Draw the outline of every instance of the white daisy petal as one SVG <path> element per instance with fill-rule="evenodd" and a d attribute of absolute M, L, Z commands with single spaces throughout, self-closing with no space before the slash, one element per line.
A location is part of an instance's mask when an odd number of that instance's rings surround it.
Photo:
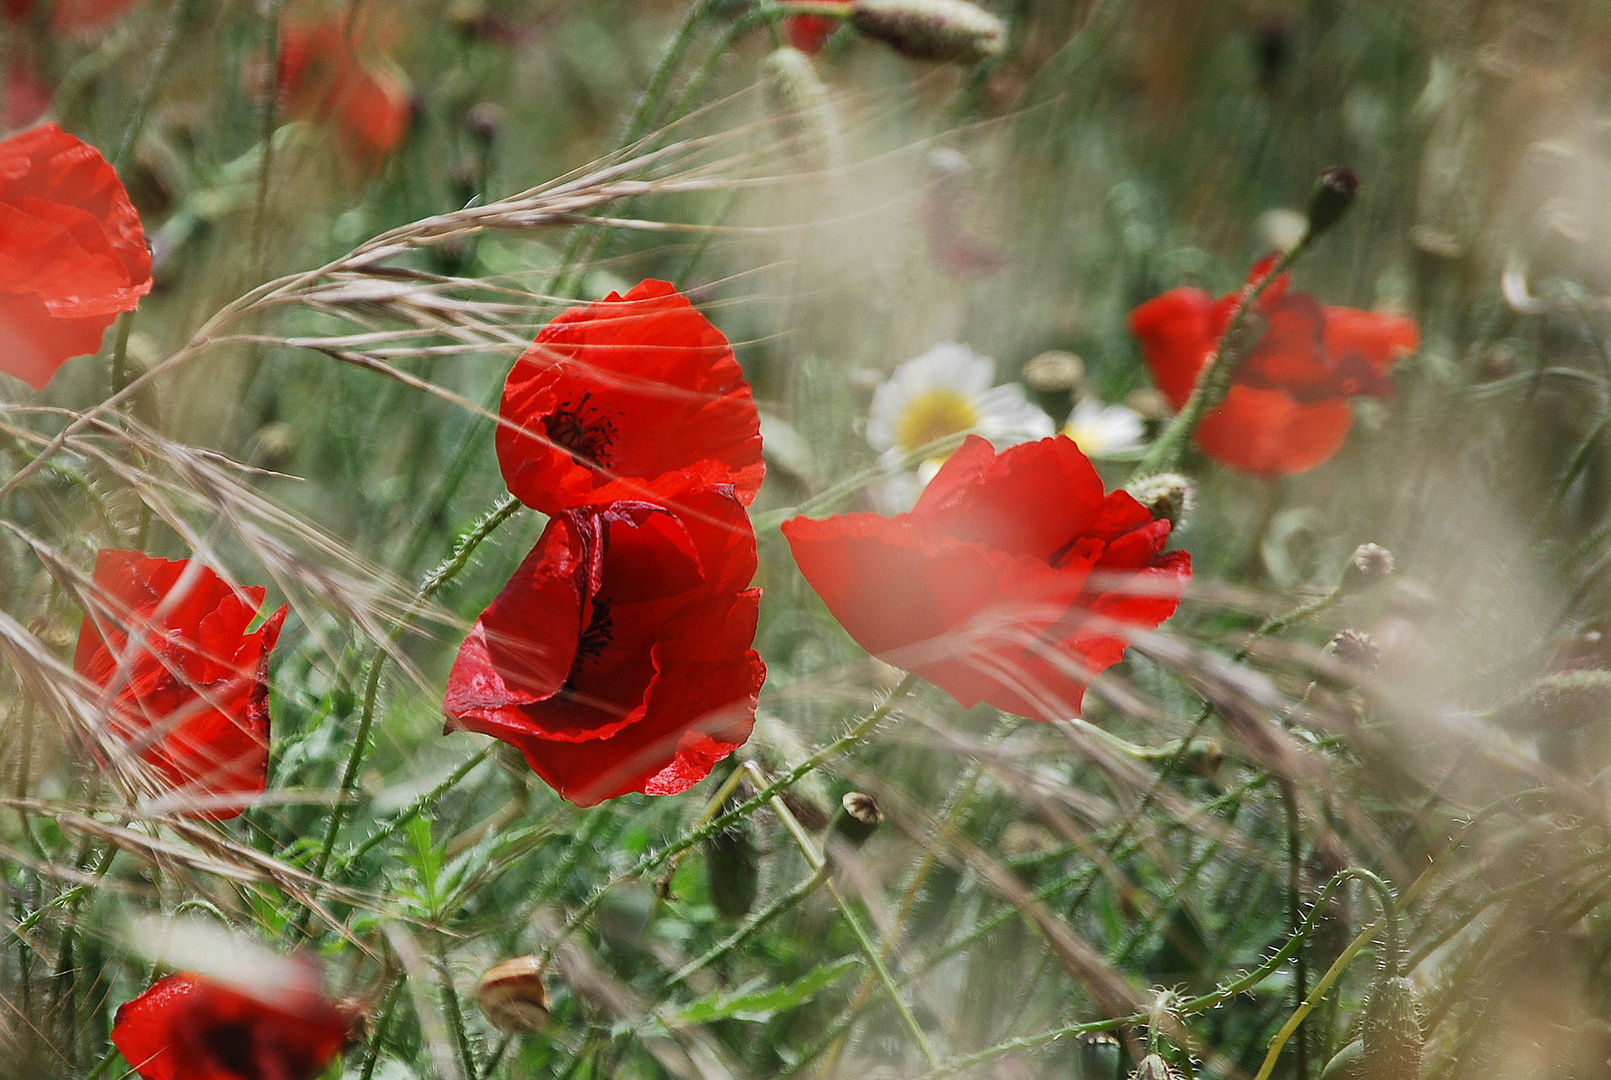
<path fill-rule="evenodd" d="M 1073 440 L 1086 455 L 1110 454 L 1132 449 L 1140 445 L 1144 434 L 1144 422 L 1140 414 L 1122 405 L 1105 406 L 1097 400 L 1085 399 L 1077 404 L 1062 430 L 1062 434 Z"/>

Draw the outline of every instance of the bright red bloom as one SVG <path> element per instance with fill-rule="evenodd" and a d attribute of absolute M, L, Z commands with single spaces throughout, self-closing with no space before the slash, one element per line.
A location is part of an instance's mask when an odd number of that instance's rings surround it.
<path fill-rule="evenodd" d="M 982 701 L 1026 717 L 1049 720 L 1077 715 L 1090 678 L 1121 660 L 1129 629 L 1151 630 L 1174 612 L 1191 567 L 1186 552 L 1163 552 L 1171 525 L 1154 519 L 1126 492 L 1106 493 L 1094 468 L 1071 440 L 1060 436 L 1012 447 L 998 454 L 983 438 L 970 437 L 928 484 L 913 511 L 890 518 L 860 512 L 819 520 L 793 518 L 782 526 L 802 573 L 850 635 L 876 657 L 928 679 L 969 707 Z"/>
<path fill-rule="evenodd" d="M 346 1044 L 353 1015 L 324 996 L 316 961 L 287 961 L 287 970 L 302 975 L 288 984 L 237 986 L 188 972 L 167 976 L 118 1009 L 111 1038 L 124 1058 L 144 1080 L 310 1080 L 322 1072 Z"/>
<path fill-rule="evenodd" d="M 614 293 L 595 303 L 565 311 L 546 326 L 508 375 L 500 410 L 502 418 L 521 429 L 501 425 L 495 441 L 507 488 L 529 506 L 547 513 L 580 505 L 656 497 L 656 487 L 668 483 L 732 484 L 741 503 L 751 503 L 764 477 L 759 418 L 753 396 L 726 338 L 667 282 L 645 279 L 623 297 Z"/>
<path fill-rule="evenodd" d="M 54 33 L 68 35 L 85 35 L 95 33 L 105 28 L 135 6 L 140 0 L 54 0 L 51 11 L 51 28 Z M 28 18 L 37 6 L 37 0 L 5 0 L 4 14 L 15 21 Z"/>
<path fill-rule="evenodd" d="M 664 504 L 628 500 L 557 511 L 536 545 L 469 634 L 449 676 L 445 705 L 450 727 L 492 735 L 519 749 L 539 775 L 570 801 L 585 807 L 631 791 L 673 795 L 693 785 L 748 737 L 765 668 L 752 644 L 760 591 L 746 588 L 756 568 L 756 542 L 745 511 L 728 485 L 667 490 Z"/>
<path fill-rule="evenodd" d="M 189 560 L 170 561 L 131 551 L 102 549 L 98 554 L 93 581 L 107 607 L 91 611 L 81 628 L 75 660 L 77 673 L 107 690 L 112 730 L 181 794 L 205 804 L 189 815 L 213 820 L 234 817 L 266 786 L 269 742 L 267 663 L 287 613 L 284 607 L 248 633 L 267 593 L 262 587 L 233 588 L 210 569 Z"/>
<path fill-rule="evenodd" d="M 1234 467 L 1268 476 L 1303 472 L 1325 462 L 1342 446 L 1353 420 L 1348 398 L 1361 395 L 1389 397 L 1394 390 L 1386 374 L 1396 361 L 1420 347 L 1416 323 L 1406 318 L 1320 304 L 1306 293 L 1288 290 L 1284 275 L 1267 289 L 1254 308 L 1265 325 L 1256 345 L 1234 370 L 1231 388 L 1222 402 L 1201 419 L 1195 437 L 1206 454 Z M 1200 289 L 1176 288 L 1137 307 L 1130 315 L 1130 328 L 1139 340 L 1156 385 L 1176 409 L 1183 408 L 1205 364 L 1225 330 L 1241 293 L 1213 300 Z M 1250 282 L 1260 279 L 1270 265 L 1268 259 L 1255 267 Z"/>
<path fill-rule="evenodd" d="M 359 55 L 357 27 L 349 27 L 345 19 L 337 18 L 314 24 L 289 23 L 282 30 L 279 52 L 278 85 L 290 114 L 305 119 L 334 122 L 354 160 L 371 168 L 401 146 L 412 124 L 412 106 L 407 85 L 389 61 Z"/>
<path fill-rule="evenodd" d="M 842 20 L 823 16 L 809 15 L 798 15 L 785 18 L 785 27 L 787 35 L 792 46 L 809 55 L 814 55 L 822 49 L 829 38 L 842 24 Z"/>
<path fill-rule="evenodd" d="M 152 287 L 151 262 L 140 220 L 114 170 L 95 149 L 51 123 L 0 142 L 0 344 L 0 369 L 42 389 L 66 359 L 98 350 L 104 333 L 120 312 L 132 310 Z"/>

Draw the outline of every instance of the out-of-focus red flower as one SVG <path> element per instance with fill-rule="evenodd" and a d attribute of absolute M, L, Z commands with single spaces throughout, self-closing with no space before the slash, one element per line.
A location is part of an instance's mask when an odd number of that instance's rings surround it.
<path fill-rule="evenodd" d="M 138 4 L 140 0 L 54 0 L 51 9 L 51 28 L 55 33 L 67 35 L 87 35 L 99 32 Z M 38 0 L 5 0 L 4 12 L 7 17 L 15 21 L 29 18 L 38 6 Z"/>
<path fill-rule="evenodd" d="M 1188 554 L 1163 551 L 1171 525 L 1155 520 L 1126 492 L 1106 493 L 1094 468 L 1071 440 L 1060 436 L 1009 448 L 998 455 L 987 440 L 971 436 L 928 485 L 913 511 L 890 518 L 858 512 L 819 520 L 793 518 L 782 526 L 801 571 L 844 627 L 869 653 L 934 682 L 968 708 L 982 701 L 1026 717 L 1049 721 L 1078 714 L 1088 681 L 1123 658 L 1128 629 L 1151 630 L 1175 611 L 1180 590 L 1191 575 Z"/>
<path fill-rule="evenodd" d="M 798 15 L 785 18 L 785 30 L 792 46 L 809 55 L 814 55 L 822 49 L 828 39 L 842 24 L 842 20 L 823 16 L 809 15 Z"/>
<path fill-rule="evenodd" d="M 124 1058 L 144 1080 L 310 1080 L 324 1070 L 346 1043 L 353 1015 L 327 998 L 323 992 L 317 961 L 299 958 L 285 962 L 287 971 L 303 976 L 286 982 L 234 985 L 188 972 L 167 976 L 118 1009 L 111 1038 Z"/>
<path fill-rule="evenodd" d="M 692 485 L 664 492 L 664 504 L 628 500 L 556 512 L 536 545 L 469 634 L 450 673 L 445 702 L 450 728 L 489 734 L 518 748 L 538 774 L 568 800 L 584 807 L 631 791 L 673 795 L 693 785 L 748 737 L 765 668 L 752 644 L 760 591 L 746 588 L 756 568 L 756 542 L 746 514 L 730 486 Z"/>
<path fill-rule="evenodd" d="M 6 67 L 4 81 L 4 104 L 0 114 L 0 122 L 6 130 L 17 130 L 33 125 L 49 108 L 53 98 L 53 89 L 39 74 L 38 68 L 28 50 L 19 48 L 13 53 Z"/>
<path fill-rule="evenodd" d="M 1348 398 L 1362 395 L 1390 397 L 1394 389 L 1386 374 L 1395 362 L 1419 348 L 1419 330 L 1409 318 L 1320 304 L 1308 294 L 1288 289 L 1284 274 L 1267 289 L 1254 308 L 1264 325 L 1254 348 L 1237 365 L 1227 397 L 1200 421 L 1195 437 L 1205 453 L 1233 467 L 1268 476 L 1304 472 L 1329 459 L 1342 446 L 1353 420 Z M 1177 410 L 1184 406 L 1204 366 L 1226 328 L 1241 293 L 1214 300 L 1199 288 L 1176 288 L 1137 307 L 1129 318 L 1157 387 Z M 1268 259 L 1255 266 L 1249 283 L 1261 279 L 1271 263 Z"/>
<path fill-rule="evenodd" d="M 140 220 L 114 170 L 95 149 L 51 123 L 0 141 L 0 369 L 42 389 L 66 359 L 99 349 L 104 332 L 120 312 L 132 310 L 152 287 L 151 262 Z"/>
<path fill-rule="evenodd" d="M 725 337 L 668 283 L 650 279 L 626 293 L 566 311 L 549 323 L 509 373 L 500 410 L 502 418 L 523 430 L 501 425 L 496 437 L 497 454 L 508 489 L 528 505 L 547 513 L 584 504 L 627 499 L 656 499 L 655 488 L 661 481 L 731 484 L 743 504 L 752 502 L 764 475 L 758 412 L 750 389 Z"/>
<path fill-rule="evenodd" d="M 281 34 L 277 83 L 288 113 L 299 118 L 334 124 L 353 158 L 365 167 L 373 167 L 402 145 L 413 120 L 408 86 L 389 61 L 360 53 L 360 28 L 338 18 L 316 23 L 287 22 Z"/>
<path fill-rule="evenodd" d="M 108 692 L 111 729 L 180 794 L 201 804 L 190 816 L 211 819 L 234 818 L 266 786 L 269 740 L 267 663 L 288 609 L 281 607 L 255 630 L 247 632 L 267 593 L 262 587 L 233 588 L 210 569 L 189 560 L 170 561 L 134 551 L 102 549 L 97 558 L 93 581 L 107 608 L 89 612 L 80 633 L 75 660 L 76 671 Z"/>

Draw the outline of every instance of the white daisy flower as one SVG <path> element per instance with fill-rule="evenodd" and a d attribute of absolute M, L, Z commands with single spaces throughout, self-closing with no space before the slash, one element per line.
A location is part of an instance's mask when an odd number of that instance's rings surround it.
<path fill-rule="evenodd" d="M 889 467 L 896 468 L 907 455 L 949 435 L 972 431 L 1001 447 L 1052 436 L 1056 423 L 1026 398 L 1023 387 L 1014 383 L 995 386 L 995 362 L 960 343 L 943 343 L 897 367 L 889 379 L 876 388 L 869 413 L 867 438 Z M 943 456 L 922 461 L 915 472 L 893 475 L 886 486 L 884 502 L 890 510 L 907 509 L 944 461 Z"/>
<path fill-rule="evenodd" d="M 1061 433 L 1072 440 L 1087 456 L 1101 456 L 1134 449 L 1140 445 L 1144 434 L 1144 421 L 1139 413 L 1123 405 L 1106 406 L 1094 399 L 1082 399 L 1075 407 Z"/>

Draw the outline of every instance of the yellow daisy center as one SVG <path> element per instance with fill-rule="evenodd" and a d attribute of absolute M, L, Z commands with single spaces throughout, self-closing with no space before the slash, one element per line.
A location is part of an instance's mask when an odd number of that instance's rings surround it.
<path fill-rule="evenodd" d="M 935 388 L 917 395 L 908 405 L 896 425 L 896 439 L 898 447 L 904 452 L 909 453 L 935 441 L 976 427 L 981 419 L 978 410 L 966 396 L 952 388 Z"/>

